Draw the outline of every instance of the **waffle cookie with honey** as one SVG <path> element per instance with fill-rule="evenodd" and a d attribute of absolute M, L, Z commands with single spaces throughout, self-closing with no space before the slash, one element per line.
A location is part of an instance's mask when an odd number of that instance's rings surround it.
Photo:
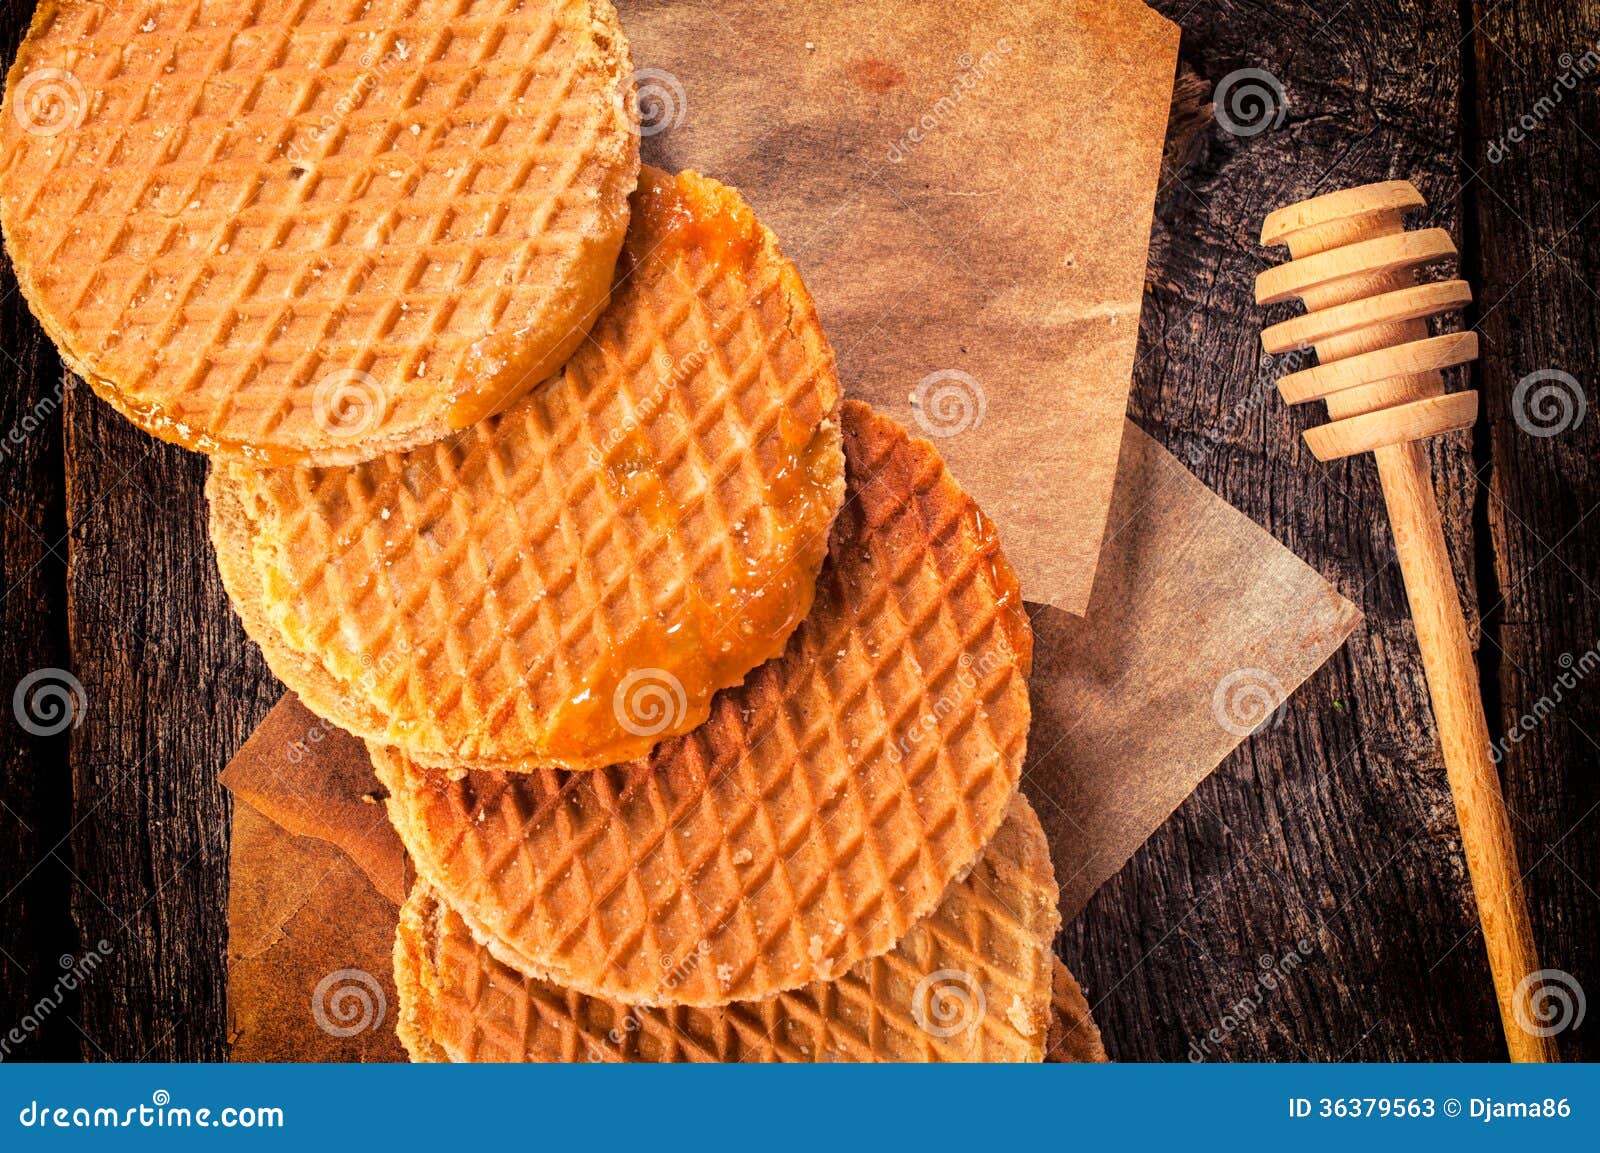
<path fill-rule="evenodd" d="M 424 767 L 400 751 L 368 745 L 393 821 L 420 875 L 503 962 L 574 990 L 629 1004 L 715 1005 L 760 999 L 839 976 L 860 962 L 887 953 L 977 859 L 1000 824 L 1019 780 L 1030 716 L 1026 679 L 1033 641 L 1014 577 L 990 524 L 951 477 L 934 448 L 859 402 L 844 403 L 847 490 L 811 611 L 782 654 L 715 698 L 708 722 L 631 763 L 588 773 L 455 772 Z M 665 984 L 661 959 L 692 956 L 700 962 Z"/>
<path fill-rule="evenodd" d="M 713 695 L 778 653 L 808 611 L 844 486 L 835 363 L 799 274 L 735 192 L 704 177 L 643 171 L 612 302 L 560 377 L 456 438 L 355 466 L 264 470 L 221 462 L 208 482 L 212 534 L 224 582 L 246 627 L 276 673 L 313 713 L 422 764 L 523 772 L 551 766 L 586 770 L 628 761 L 707 719 Z"/>
<path fill-rule="evenodd" d="M 22 292 L 69 367 L 145 431 L 202 452 L 261 463 L 350 462 L 431 442 L 512 400 L 559 369 L 605 302 L 639 166 L 629 50 L 610 0 L 544 0 L 473 6 L 425 0 L 263 5 L 174 0 L 146 4 L 43 0 L 8 75 L 0 126 L 0 222 Z"/>
<path fill-rule="evenodd" d="M 1038 1062 L 1054 1030 L 1051 941 L 1058 927 L 1057 889 L 1043 832 L 1035 815 L 1019 794 L 999 831 L 969 874 L 951 885 L 932 914 L 915 925 L 888 954 L 858 963 L 836 981 L 815 984 L 765 1000 L 708 1008 L 634 1006 L 588 996 L 518 972 L 477 943 L 461 918 L 421 882 L 402 911 L 395 951 L 399 1038 L 416 1060 L 700 1062 L 945 1061 Z M 692 953 L 683 967 L 704 963 Z"/>

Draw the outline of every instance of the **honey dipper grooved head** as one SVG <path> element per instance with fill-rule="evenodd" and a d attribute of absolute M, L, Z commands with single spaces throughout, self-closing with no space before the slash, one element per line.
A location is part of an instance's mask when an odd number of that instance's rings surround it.
<path fill-rule="evenodd" d="M 348 463 L 430 442 L 513 400 L 561 366 L 605 301 L 639 164 L 628 47 L 609 0 L 539 0 L 490 8 L 431 0 L 375 0 L 359 5 L 223 4 L 192 0 L 152 5 L 63 0 L 41 4 L 9 74 L 0 119 L 0 219 L 21 290 L 68 366 L 146 432 L 210 454 L 260 463 Z"/>
<path fill-rule="evenodd" d="M 424 764 L 526 771 L 551 766 L 586 770 L 629 760 L 706 719 L 713 695 L 778 653 L 808 610 L 844 485 L 835 363 L 799 274 L 735 192 L 701 176 L 644 171 L 612 302 L 564 372 L 509 409 L 444 442 L 349 467 L 262 469 L 220 462 L 207 485 L 219 569 L 240 618 L 276 673 L 312 711 L 357 736 L 403 749 Z"/>
<path fill-rule="evenodd" d="M 1030 716 L 1027 687 L 1032 638 L 1015 580 L 987 520 L 951 478 L 934 448 L 858 402 L 843 406 L 849 493 L 835 526 L 813 609 L 782 654 L 718 696 L 706 725 L 657 746 L 647 759 L 592 773 L 457 773 L 425 769 L 398 752 L 369 745 L 375 770 L 388 791 L 389 813 L 419 872 L 501 961 L 571 989 L 632 1004 L 724 1005 L 835 978 L 860 961 L 887 952 L 975 860 L 998 827 L 1020 778 Z"/>
<path fill-rule="evenodd" d="M 1442 228 L 1405 232 L 1401 215 L 1426 203 L 1410 182 L 1387 182 L 1328 194 L 1272 212 L 1263 226 L 1262 244 L 1287 244 L 1293 260 L 1258 274 L 1256 298 L 1261 305 L 1302 299 L 1307 313 L 1265 329 L 1261 340 L 1268 354 L 1289 354 L 1312 347 L 1321 363 L 1287 374 L 1279 385 L 1289 404 L 1324 399 L 1334 422 L 1306 433 L 1307 442 L 1319 459 L 1327 460 L 1469 427 L 1476 420 L 1477 398 L 1474 390 L 1445 395 L 1441 370 L 1473 361 L 1479 349 L 1475 332 L 1429 335 L 1427 318 L 1471 303 L 1471 289 L 1462 279 L 1418 284 L 1416 269 L 1456 254 L 1452 239 Z"/>

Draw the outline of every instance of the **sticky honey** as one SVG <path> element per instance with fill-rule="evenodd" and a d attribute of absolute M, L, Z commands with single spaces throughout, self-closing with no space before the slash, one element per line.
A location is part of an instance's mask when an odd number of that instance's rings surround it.
<path fill-rule="evenodd" d="M 767 515 L 757 546 L 746 550 L 752 526 L 729 525 L 724 570 L 714 589 L 691 584 L 672 609 L 633 623 L 605 646 L 586 681 L 556 711 L 546 727 L 549 754 L 557 764 L 617 764 L 642 755 L 664 738 L 692 730 L 707 719 L 715 692 L 741 682 L 749 670 L 778 655 L 812 606 L 816 575 L 826 554 L 828 529 L 843 493 L 840 435 L 834 418 L 808 424 L 785 410 L 765 443 L 750 448 L 765 463 L 763 490 L 751 515 Z M 645 167 L 635 194 L 618 291 L 630 278 L 671 277 L 692 282 L 709 268 L 713 276 L 738 277 L 761 255 L 766 235 L 750 209 L 730 190 L 689 173 L 674 176 Z M 645 432 L 630 428 L 608 447 L 599 468 L 601 482 L 619 506 L 635 508 L 649 530 L 680 556 L 691 556 L 700 544 L 686 527 L 700 510 L 678 504 Z"/>

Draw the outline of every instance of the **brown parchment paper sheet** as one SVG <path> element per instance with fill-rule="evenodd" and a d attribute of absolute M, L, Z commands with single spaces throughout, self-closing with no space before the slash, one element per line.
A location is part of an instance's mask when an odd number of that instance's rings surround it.
<path fill-rule="evenodd" d="M 918 432 L 951 432 L 937 441 L 954 474 L 997 522 L 1029 599 L 1081 614 L 1088 603 L 1111 494 L 1136 348 L 1150 229 L 1178 49 L 1179 29 L 1136 0 L 915 0 L 730 4 L 617 0 L 640 79 L 645 159 L 669 170 L 692 167 L 740 188 L 798 265 L 816 301 L 848 394 L 869 401 Z M 909 400 L 929 375 L 952 372 L 927 386 L 920 409 Z"/>
<path fill-rule="evenodd" d="M 1217 686 L 1241 670 L 1290 692 L 1333 653 L 1359 621 L 1358 611 L 1315 572 L 1204 486 L 1146 434 L 1126 422 L 1105 547 L 1087 618 L 1035 604 L 1034 720 L 1023 786 L 1049 834 L 1065 917 L 1070 917 L 1240 740 L 1241 725 L 1218 722 Z M 235 1060 L 382 1060 L 402 1057 L 391 1034 L 395 1008 L 389 952 L 404 881 L 403 852 L 372 796 L 376 787 L 361 743 L 316 719 L 290 695 L 277 705 L 221 776 L 236 799 L 230 892 L 230 1013 Z M 319 1025 L 314 1005 L 319 986 L 344 970 L 362 974 L 385 991 L 382 1019 L 354 1037 L 336 1036 Z"/>

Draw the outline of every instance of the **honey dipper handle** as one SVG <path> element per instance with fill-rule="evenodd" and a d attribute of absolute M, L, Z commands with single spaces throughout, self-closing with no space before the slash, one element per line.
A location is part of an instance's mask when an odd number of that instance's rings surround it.
<path fill-rule="evenodd" d="M 1554 1043 L 1526 1028 L 1537 1021 L 1528 1004 L 1538 963 L 1512 833 L 1499 782 L 1471 650 L 1422 443 L 1414 441 L 1376 449 L 1376 457 L 1428 685 L 1489 960 L 1510 1058 L 1517 1062 L 1555 1061 Z"/>

